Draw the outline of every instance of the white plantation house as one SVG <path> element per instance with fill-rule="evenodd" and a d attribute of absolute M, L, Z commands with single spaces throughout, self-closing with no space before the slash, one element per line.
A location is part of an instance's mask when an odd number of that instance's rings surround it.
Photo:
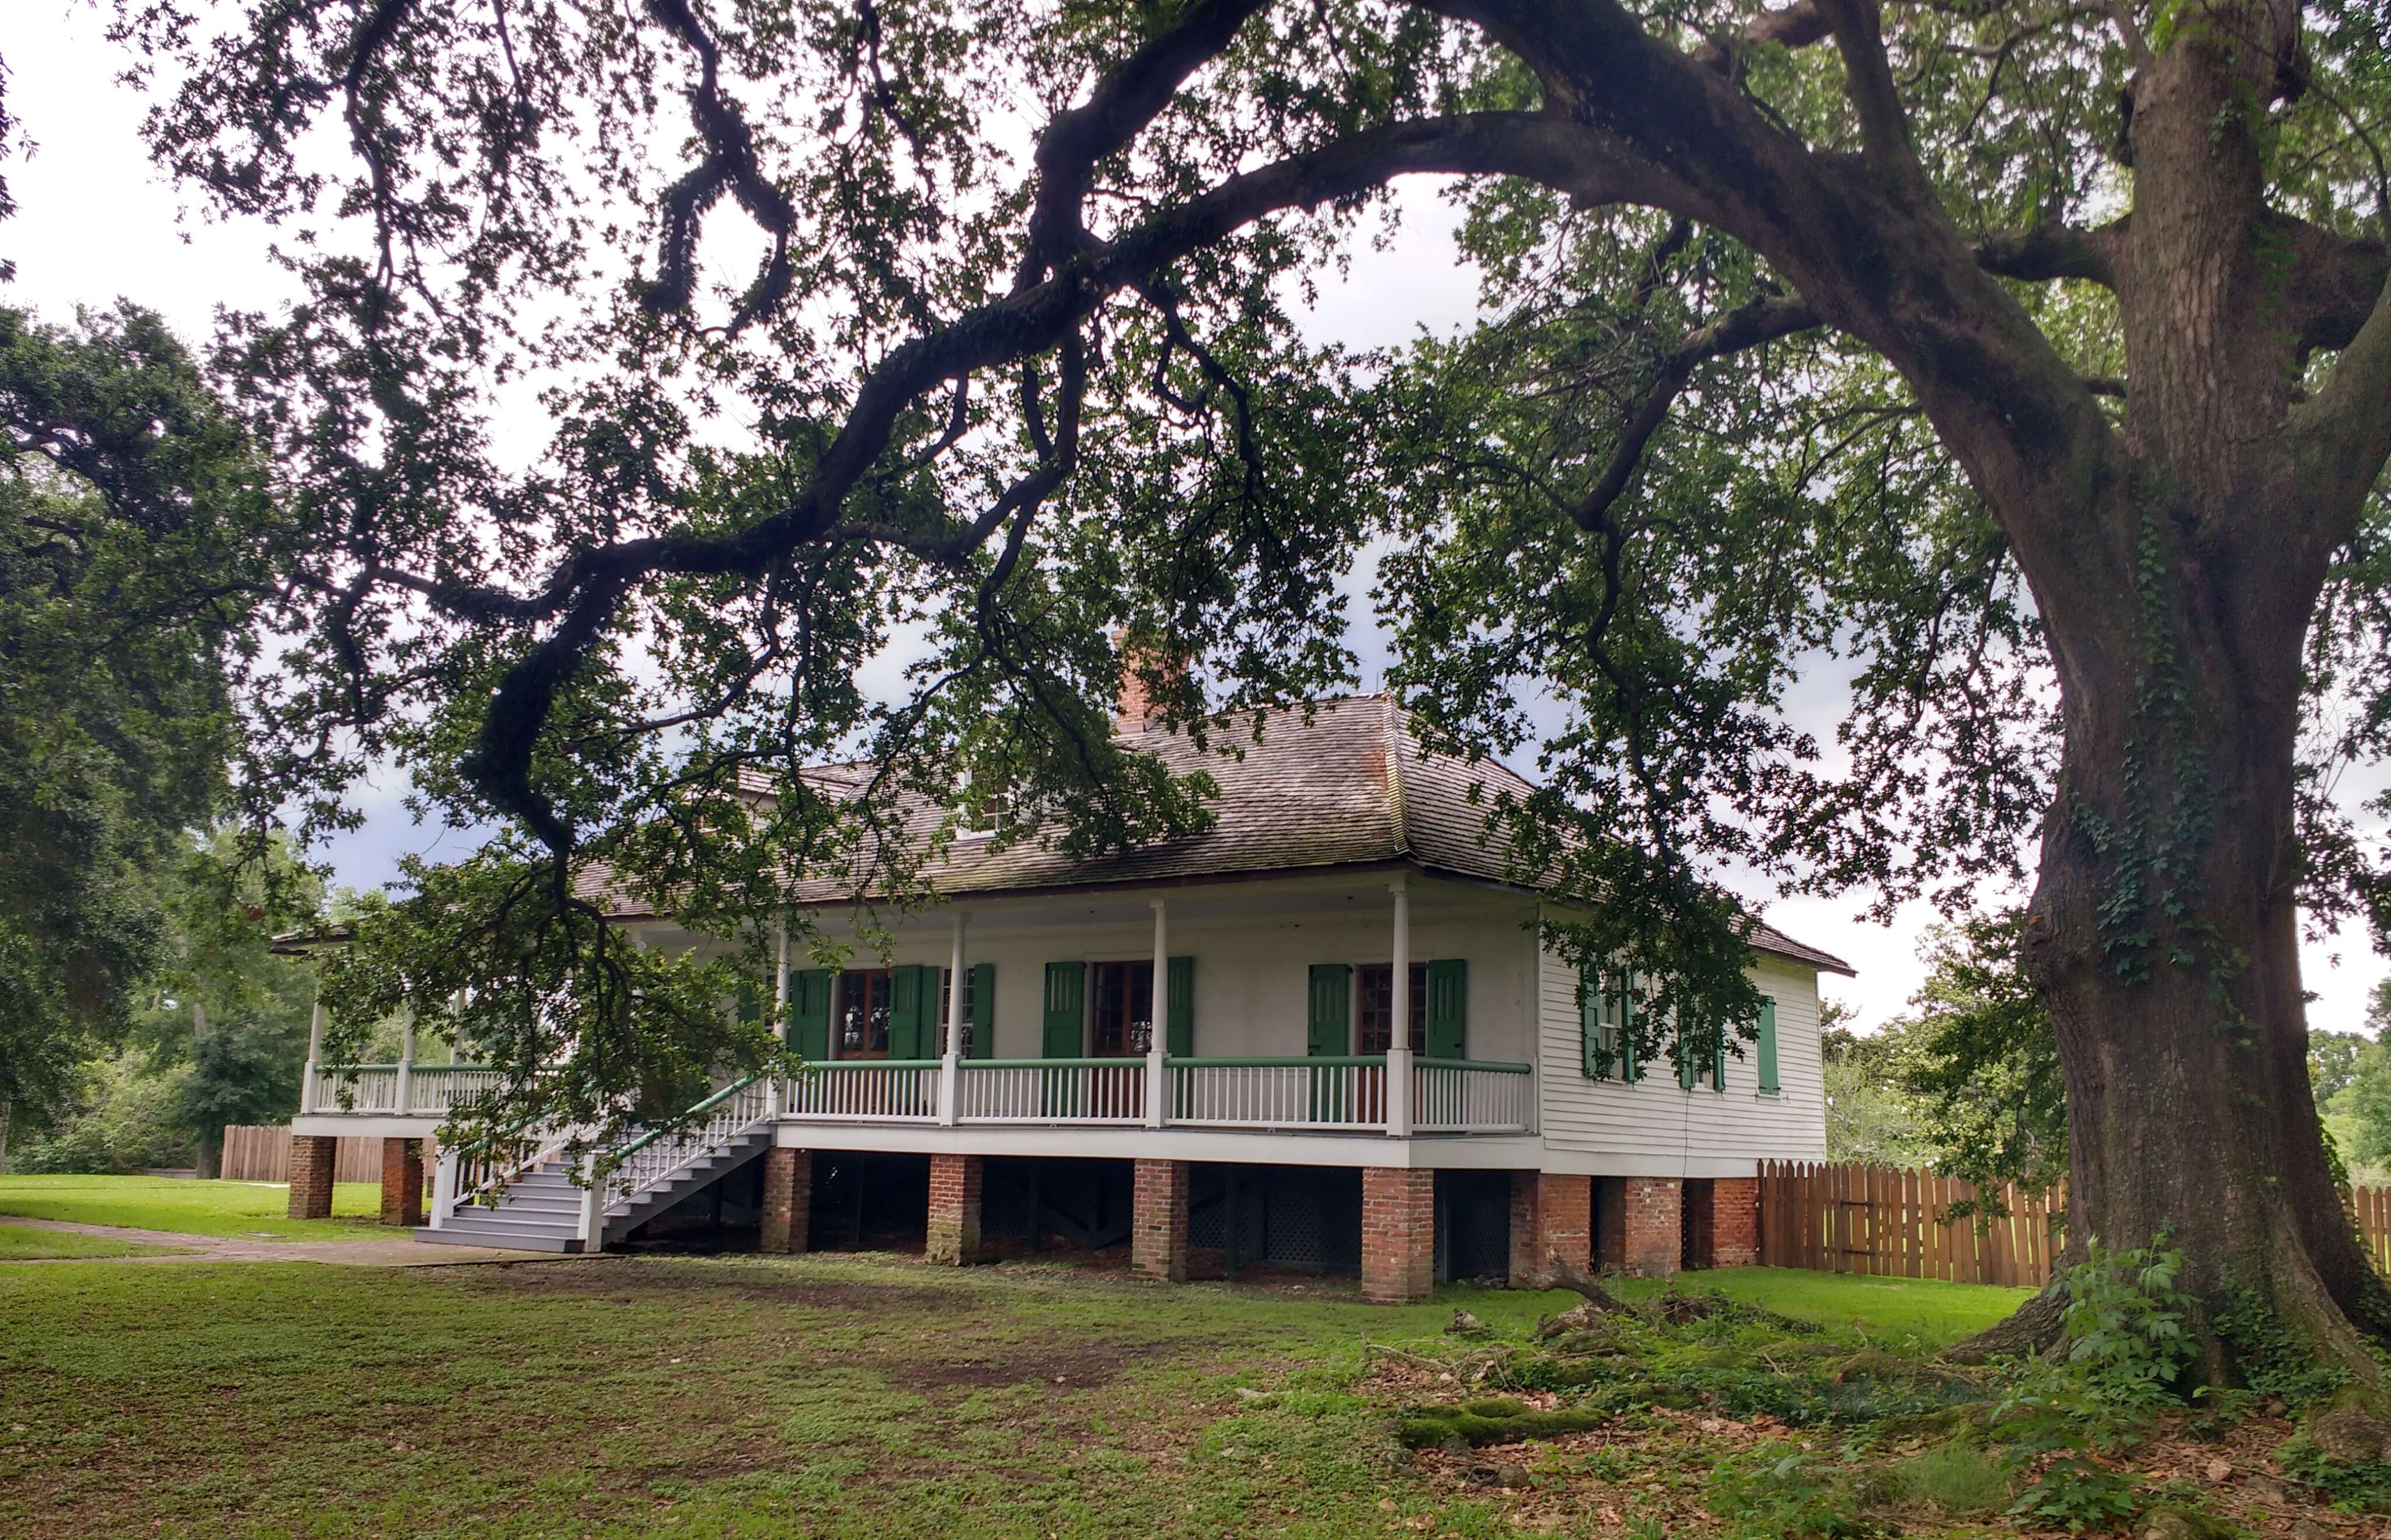
<path fill-rule="evenodd" d="M 1759 1161 L 1824 1158 L 1816 975 L 1849 966 L 1762 925 L 1751 931 L 1751 975 L 1769 1001 L 1758 1039 L 1715 1063 L 1622 1071 L 1620 993 L 1540 947 L 1537 894 L 1508 880 L 1472 791 L 1510 772 L 1423 755 L 1389 699 L 1358 695 L 1274 715 L 1241 759 L 1200 756 L 1220 784 L 1217 825 L 1201 835 L 1087 861 L 966 835 L 934 876 L 945 906 L 895 918 L 892 956 L 865 950 L 838 972 L 789 964 L 770 982 L 808 1069 L 791 1080 L 730 1083 L 702 1106 L 694 1129 L 636 1140 L 597 1186 L 575 1185 L 555 1143 L 511 1171 L 483 1171 L 442 1153 L 420 1239 L 553 1249 L 595 1249 L 693 1207 L 748 1218 L 772 1252 L 917 1237 L 932 1259 L 964 1263 L 1004 1249 L 1128 1244 L 1135 1269 L 1171 1281 L 1259 1266 L 1356 1273 L 1371 1299 L 1415 1299 L 1443 1277 L 1508 1277 L 1551 1257 L 1649 1274 L 1754 1260 Z M 327 1204 L 334 1135 L 380 1136 L 397 1218 L 411 1223 L 423 1139 L 494 1071 L 465 1067 L 322 1066 L 312 1058 L 293 1140 L 292 1211 Z M 719 945 L 617 898 L 617 919 L 656 947 Z M 790 896 L 828 936 L 844 936 L 850 900 L 829 883 Z M 1119 727 L 1183 771 L 1200 757 L 1180 735 L 1125 716 Z"/>

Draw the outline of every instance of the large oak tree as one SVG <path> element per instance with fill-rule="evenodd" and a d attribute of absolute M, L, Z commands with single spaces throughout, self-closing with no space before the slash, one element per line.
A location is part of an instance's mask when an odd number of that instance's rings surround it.
<path fill-rule="evenodd" d="M 1550 792 L 1491 809 L 1530 870 L 1593 915 L 1564 944 L 1639 963 L 1687 1044 L 1749 1016 L 1725 862 L 1802 885 L 1959 898 L 2041 832 L 2025 962 L 2058 1026 L 2071 1112 L 2074 1235 L 2130 1246 L 2171 1233 L 2200 1300 L 2255 1289 L 2298 1334 L 2371 1384 L 2391 1310 L 2333 1189 L 2306 1079 L 2298 906 L 2348 914 L 2378 889 L 2331 772 L 2379 748 L 2384 596 L 2375 542 L 2391 421 L 2383 18 L 2346 0 L 1815 0 L 1623 5 L 1614 0 L 1205 0 L 1131 6 L 752 0 L 284 0 L 254 6 L 124 4 L 122 32 L 161 89 L 149 133 L 162 161 L 222 208 L 279 220 L 305 301 L 291 316 L 234 317 L 224 362 L 323 541 L 286 615 L 284 688 L 252 702 L 270 772 L 334 795 L 373 756 L 397 756 L 448 815 L 503 822 L 490 852 L 426 884 L 356 1000 L 476 985 L 464 1024 L 523 1068 L 526 1097 L 587 1113 L 666 1059 L 764 1054 L 758 1033 L 708 1026 L 705 977 L 611 942 L 572 874 L 601 861 L 727 932 L 761 936 L 789 865 L 931 885 L 937 869 L 885 839 L 896 793 L 964 802 L 1000 785 L 1047 835 L 1099 845 L 1164 835 L 1203 818 L 1203 793 L 1121 753 L 1103 720 L 1124 654 L 1183 722 L 1303 694 L 1343 670 L 1334 586 L 1373 533 L 1400 537 L 1383 584 L 1404 688 L 1433 739 L 1465 752 L 1536 746 Z M 1490 317 L 1476 334 L 1385 359 L 1305 346 L 1289 307 L 1399 177 L 1460 178 Z M 1798 731 L 1788 704 L 1823 677 L 1849 685 L 1832 753 Z M 893 691 L 857 679 L 896 638 L 916 664 Z M 830 755 L 873 767 L 833 784 L 794 770 Z M 2230 1374 L 2230 1346 L 2203 1316 L 2208 1372 Z"/>

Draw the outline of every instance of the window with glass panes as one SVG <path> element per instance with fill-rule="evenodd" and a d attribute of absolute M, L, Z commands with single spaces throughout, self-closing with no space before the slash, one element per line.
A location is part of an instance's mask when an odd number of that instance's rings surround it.
<path fill-rule="evenodd" d="M 838 998 L 834 1014 L 835 1034 L 834 1057 L 841 1059 L 886 1059 L 889 1055 L 889 1032 L 893 978 L 889 969 L 843 971 L 838 979 Z"/>
<path fill-rule="evenodd" d="M 1393 982 L 1392 964 L 1365 964 L 1358 968 L 1357 1052 L 1365 1055 L 1389 1053 L 1392 1042 Z M 1409 1047 L 1415 1054 L 1426 1054 L 1428 1012 L 1428 964 L 1422 962 L 1410 964 L 1409 1030 Z"/>
<path fill-rule="evenodd" d="M 1134 962 L 1102 962 L 1092 964 L 1092 999 L 1090 1017 L 1091 1055 L 1096 1057 L 1134 1056 L 1147 1052 L 1150 1042 L 1154 966 L 1150 961 Z"/>

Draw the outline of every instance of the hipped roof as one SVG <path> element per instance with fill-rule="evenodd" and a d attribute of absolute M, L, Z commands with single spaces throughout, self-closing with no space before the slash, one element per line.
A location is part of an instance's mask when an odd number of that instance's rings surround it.
<path fill-rule="evenodd" d="M 1175 776 L 1206 770 L 1219 785 L 1213 826 L 1196 835 L 1079 860 L 1031 840 L 996 849 L 987 839 L 956 839 L 927 876 L 941 895 L 954 897 L 1100 888 L 1393 864 L 1533 892 L 1509 871 L 1502 847 L 1485 826 L 1490 798 L 1506 789 L 1524 796 L 1532 783 L 1493 760 L 1470 762 L 1423 752 L 1391 696 L 1364 693 L 1266 713 L 1258 736 L 1234 756 L 1197 747 L 1184 735 L 1153 724 L 1130 730 L 1126 746 L 1158 757 Z M 1846 962 L 1755 920 L 1748 939 L 1755 950 L 1848 976 L 1855 971 Z M 798 905 L 844 903 L 853 897 L 852 883 L 827 875 L 793 882 L 790 899 Z M 901 805 L 909 835 L 926 842 L 949 811 L 910 795 Z M 645 913 L 648 907 L 614 888 L 607 872 L 593 867 L 580 880 L 586 896 L 610 898 L 617 914 Z M 807 771 L 828 790 L 860 778 L 855 766 L 831 766 Z"/>

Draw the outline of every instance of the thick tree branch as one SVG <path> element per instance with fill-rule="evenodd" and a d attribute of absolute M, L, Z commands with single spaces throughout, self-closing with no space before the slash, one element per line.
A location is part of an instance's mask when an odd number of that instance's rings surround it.
<path fill-rule="evenodd" d="M 497 806 L 519 817 L 553 850 L 569 851 L 573 835 L 529 777 L 534 749 L 558 692 L 612 622 L 623 599 L 652 576 L 756 574 L 782 552 L 832 532 L 848 493 L 885 450 L 898 418 L 924 393 L 978 369 L 1002 365 L 1051 349 L 1107 299 L 1265 214 L 1351 196 L 1410 173 L 1522 175 L 1611 201 L 1651 190 L 1628 172 L 1612 178 L 1585 162 L 1583 136 L 1541 113 L 1483 113 L 1422 121 L 1371 130 L 1239 176 L 1148 220 L 1112 244 L 1092 246 L 1068 260 L 1053 277 L 976 310 L 893 351 L 867 379 L 802 498 L 789 508 L 726 536 L 663 535 L 597 548 L 562 563 L 539 593 L 528 597 L 472 584 L 435 582 L 427 597 L 447 614 L 475 623 L 534 623 L 555 616 L 558 624 L 511 667 L 493 696 L 465 772 Z"/>
<path fill-rule="evenodd" d="M 2291 276 L 2284 295 L 2287 317 L 2305 351 L 2350 347 L 2370 317 L 2376 313 L 2386 279 L 2391 279 L 2391 253 L 2381 239 L 2347 237 L 2295 217 L 2270 212 L 2266 217 L 2272 236 L 2287 244 Z"/>
<path fill-rule="evenodd" d="M 1865 157 L 1880 173 L 1897 178 L 1906 191 L 1923 192 L 1926 188 L 1911 137 L 1907 117 L 1893 76 L 1882 36 L 1878 0 L 1816 0 L 1826 16 L 1845 68 L 1845 91 L 1858 120 Z"/>
<path fill-rule="evenodd" d="M 641 298 L 648 310 L 663 316 L 684 313 L 695 296 L 696 246 L 703 217 L 727 190 L 773 239 L 756 278 L 724 328 L 733 335 L 773 310 L 785 298 L 794 278 L 787 244 L 796 224 L 795 211 L 756 161 L 752 133 L 738 108 L 719 88 L 719 49 L 683 0 L 648 0 L 650 14 L 699 58 L 700 81 L 688 94 L 692 120 L 708 149 L 704 158 L 668 190 L 665 201 L 658 277 Z"/>
<path fill-rule="evenodd" d="M 1997 276 L 2029 281 L 2072 278 L 2087 280 L 2114 290 L 2117 278 L 2114 251 L 2126 225 L 2123 219 L 2089 232 L 2050 221 L 2023 231 L 1997 233 L 1979 241 L 1974 250 L 1979 267 Z"/>
<path fill-rule="evenodd" d="M 1058 115 L 1040 136 L 1035 161 L 1040 179 L 1019 281 L 1030 284 L 1053 270 L 1075 250 L 1082 234 L 1081 209 L 1095 163 L 1122 149 L 1160 113 L 1189 76 L 1224 50 L 1245 21 L 1267 6 L 1269 0 L 1199 0 L 1176 28 L 1146 42 L 1100 81 L 1084 103 Z"/>
<path fill-rule="evenodd" d="M 1609 511 L 1626 488 L 1651 437 L 1664 422 L 1673 403 L 1699 365 L 1822 325 L 1815 310 L 1799 300 L 1758 298 L 1694 333 L 1661 360 L 1650 393 L 1623 429 L 1608 468 L 1593 490 L 1570 511 L 1573 522 L 1589 532 L 1601 532 L 1609 523 Z"/>
<path fill-rule="evenodd" d="M 2356 527 L 2364 501 L 2391 459 L 2391 281 L 2384 284 L 2372 313 L 2313 397 L 2290 409 L 2292 430 L 2304 441 L 2305 458 L 2315 482 L 2318 505 L 2334 515 L 2337 527 L 2327 533 L 2336 543 L 2347 539 Z"/>

